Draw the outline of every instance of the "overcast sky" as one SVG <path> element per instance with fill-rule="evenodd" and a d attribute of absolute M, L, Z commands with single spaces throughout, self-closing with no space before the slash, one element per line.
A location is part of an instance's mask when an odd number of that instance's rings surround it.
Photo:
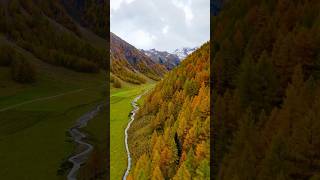
<path fill-rule="evenodd" d="M 172 51 L 178 48 L 187 47 L 196 47 L 201 45 L 210 39 L 210 0 L 111 0 L 111 31 L 129 43 L 140 49 L 149 49 L 153 48 L 160 50 Z"/>

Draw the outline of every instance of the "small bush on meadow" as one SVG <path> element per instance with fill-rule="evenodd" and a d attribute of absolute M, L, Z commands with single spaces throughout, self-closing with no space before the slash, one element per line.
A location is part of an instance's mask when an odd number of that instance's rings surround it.
<path fill-rule="evenodd" d="M 34 66 L 23 57 L 24 56 L 18 55 L 16 59 L 14 59 L 11 65 L 11 71 L 12 79 L 17 82 L 22 83 L 31 83 L 35 82 L 36 78 L 36 72 Z"/>
<path fill-rule="evenodd" d="M 114 78 L 113 87 L 117 88 L 121 88 L 122 86 L 122 84 L 118 78 Z"/>

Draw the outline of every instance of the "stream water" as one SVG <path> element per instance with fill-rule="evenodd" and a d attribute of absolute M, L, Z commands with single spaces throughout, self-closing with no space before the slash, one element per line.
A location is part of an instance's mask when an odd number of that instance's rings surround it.
<path fill-rule="evenodd" d="M 126 180 L 128 175 L 129 175 L 129 173 L 131 169 L 131 161 L 132 161 L 128 144 L 128 131 L 131 125 L 134 120 L 136 112 L 140 109 L 139 108 L 137 102 L 141 97 L 143 95 L 140 95 L 134 99 L 131 103 L 131 104 L 133 107 L 133 109 L 130 114 L 131 114 L 129 123 L 128 124 L 125 130 L 125 144 L 127 155 L 128 162 L 126 171 L 123 177 L 123 180 Z"/>
<path fill-rule="evenodd" d="M 77 175 L 82 164 L 84 164 L 87 160 L 90 154 L 94 147 L 90 144 L 85 142 L 84 140 L 86 137 L 85 133 L 80 132 L 80 129 L 86 126 L 89 120 L 93 119 L 98 113 L 101 109 L 103 105 L 98 105 L 92 110 L 88 112 L 79 118 L 76 123 L 69 131 L 69 132 L 75 143 L 77 143 L 77 147 L 82 150 L 82 151 L 76 154 L 69 158 L 69 160 L 73 165 L 73 166 L 70 172 L 68 173 L 67 178 L 69 180 L 77 180 Z"/>

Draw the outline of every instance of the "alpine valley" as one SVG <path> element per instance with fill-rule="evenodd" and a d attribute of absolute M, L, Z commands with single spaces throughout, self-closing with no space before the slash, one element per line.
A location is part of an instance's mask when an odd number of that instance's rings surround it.
<path fill-rule="evenodd" d="M 110 33 L 111 83 L 111 91 L 110 105 L 111 109 L 110 128 L 110 170 L 111 180 L 124 179 L 184 179 L 189 178 L 210 179 L 210 142 L 210 89 L 210 46 L 208 41 L 201 48 L 177 50 L 181 56 L 163 51 L 158 51 L 154 49 L 146 50 L 139 50 L 113 33 Z M 136 110 L 131 112 L 132 108 Z"/>
<path fill-rule="evenodd" d="M 80 0 L 0 0 L 0 159 L 0 179 L 13 180 L 25 180 L 29 179 L 36 180 L 57 180 L 66 179 L 73 165 L 68 159 L 86 150 L 72 138 L 69 130 L 83 117 L 87 119 L 91 113 L 95 112 L 88 123 L 81 131 L 85 129 L 88 139 L 83 140 L 94 147 L 85 156 L 86 160 L 81 165 L 81 169 L 76 171 L 78 179 L 94 179 L 107 177 L 107 160 L 106 153 L 108 148 L 106 144 L 108 128 L 106 118 L 107 118 L 106 99 L 109 85 L 106 81 L 106 75 L 109 70 L 108 64 L 107 37 L 105 30 L 108 25 L 107 17 L 109 7 L 106 0 L 94 0 L 90 1 Z M 99 107 L 99 112 L 93 111 Z"/>

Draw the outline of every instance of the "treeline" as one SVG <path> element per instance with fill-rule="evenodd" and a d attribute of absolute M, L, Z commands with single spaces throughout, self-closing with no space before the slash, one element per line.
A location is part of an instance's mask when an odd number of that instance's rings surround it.
<path fill-rule="evenodd" d="M 121 56 L 119 57 L 116 55 L 111 55 L 111 72 L 118 76 L 121 79 L 127 82 L 135 84 L 142 84 L 146 82 L 146 80 L 143 76 L 139 75 L 142 74 L 151 79 L 155 81 L 159 81 L 161 78 L 167 71 L 162 65 L 158 64 L 147 65 L 145 60 L 144 58 L 146 57 L 142 57 L 138 55 L 134 56 L 135 62 L 130 63 L 131 60 L 124 60 L 125 58 Z M 121 52 L 124 53 L 126 52 Z"/>
<path fill-rule="evenodd" d="M 35 0 L 22 1 L 16 0 L 8 1 L 8 7 L 2 5 L 0 8 L 0 22 L 1 26 L 0 31 L 10 40 L 14 42 L 21 47 L 29 51 L 42 60 L 52 64 L 61 66 L 78 71 L 85 72 L 97 72 L 100 68 L 107 69 L 107 65 L 105 58 L 107 53 L 105 49 L 99 49 L 93 46 L 81 38 L 78 29 L 64 10 L 56 1 L 52 1 L 39 2 Z M 60 23 L 62 24 L 56 24 L 56 22 Z"/>
<path fill-rule="evenodd" d="M 121 88 L 122 87 L 122 83 L 121 82 L 118 78 L 113 75 L 110 75 L 110 83 L 112 83 L 113 87 L 116 88 Z"/>
<path fill-rule="evenodd" d="M 146 98 L 141 108 L 137 114 L 136 119 L 129 130 L 129 145 L 133 160 L 133 167 L 128 179 L 133 179 L 137 180 L 150 179 L 210 179 L 210 89 L 209 85 L 210 73 L 209 65 L 210 59 L 210 45 L 207 43 L 198 50 L 184 60 L 180 66 L 169 73 L 155 88 Z"/>
<path fill-rule="evenodd" d="M 157 64 L 152 65 L 148 65 L 145 63 L 141 61 L 139 61 L 136 65 L 139 72 L 140 72 L 149 78 L 153 80 L 157 81 L 161 80 L 161 78 L 167 71 L 163 65 Z"/>
<path fill-rule="evenodd" d="M 11 79 L 19 83 L 31 83 L 35 82 L 36 78 L 36 71 L 34 66 L 30 63 L 28 59 L 23 56 L 22 54 L 18 53 L 15 49 L 8 45 L 0 45 L 0 66 L 7 67 L 11 69 Z"/>
<path fill-rule="evenodd" d="M 146 83 L 146 79 L 137 73 L 132 69 L 129 69 L 129 67 L 130 67 L 126 61 L 118 60 L 113 59 L 112 61 L 111 59 L 111 72 L 116 76 L 124 81 L 134 84 L 142 84 Z"/>
<path fill-rule="evenodd" d="M 225 4 L 219 15 L 212 18 L 212 38 L 214 88 L 214 138 L 213 158 L 214 170 L 213 175 L 215 179 L 224 179 L 253 180 L 257 179 L 268 180 L 275 179 L 312 180 L 320 178 L 320 116 L 319 112 L 320 106 L 320 86 L 319 82 L 320 74 L 320 1 L 316 0 L 234 0 Z"/>

